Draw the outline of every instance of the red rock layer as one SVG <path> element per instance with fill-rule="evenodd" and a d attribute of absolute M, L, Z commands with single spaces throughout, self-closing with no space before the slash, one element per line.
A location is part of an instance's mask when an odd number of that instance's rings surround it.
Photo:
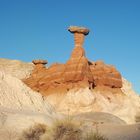
<path fill-rule="evenodd" d="M 122 86 L 122 80 L 121 75 L 115 68 L 115 67 L 104 64 L 102 61 L 92 62 L 88 61 L 87 57 L 86 59 L 84 48 L 82 47 L 84 40 L 84 34 L 88 34 L 88 30 L 83 30 L 85 29 L 79 30 L 79 28 L 77 33 L 74 27 L 74 32 L 73 29 L 75 40 L 75 47 L 72 53 L 70 58 L 67 62 L 66 64 L 59 64 L 57 63 L 52 65 L 48 68 L 47 68 L 43 65 L 47 63 L 48 62 L 41 60 L 36 60 L 32 62 L 36 65 L 31 75 L 29 78 L 23 80 L 28 86 L 34 90 L 46 95 L 54 93 L 62 93 L 66 92 L 71 89 L 76 88 L 76 89 L 81 88 L 89 87 L 91 89 L 97 87 L 106 87 L 115 89 L 120 89 Z"/>
<path fill-rule="evenodd" d="M 73 56 L 68 60 L 66 64 L 54 64 L 48 68 L 45 68 L 42 64 L 42 67 L 40 64 L 35 66 L 35 68 L 29 78 L 23 80 L 26 84 L 34 90 L 40 92 L 44 95 L 47 95 L 52 93 L 61 92 L 66 92 L 71 89 L 76 88 L 82 88 L 89 87 L 90 89 L 96 87 L 100 87 L 104 86 L 112 88 L 121 88 L 122 86 L 122 81 L 121 74 L 112 66 L 107 65 L 100 61 L 96 62 L 89 62 L 87 58 L 82 54 L 84 53 L 79 53 L 83 55 L 77 57 L 73 57 Z M 80 50 L 83 51 L 83 49 Z"/>

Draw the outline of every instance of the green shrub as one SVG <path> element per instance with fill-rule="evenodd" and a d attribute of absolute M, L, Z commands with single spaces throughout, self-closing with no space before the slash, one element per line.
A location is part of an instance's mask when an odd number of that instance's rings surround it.
<path fill-rule="evenodd" d="M 23 132 L 20 139 L 18 140 L 40 140 L 40 136 L 44 134 L 46 131 L 46 126 L 43 124 L 35 124 L 35 125 L 28 129 Z"/>

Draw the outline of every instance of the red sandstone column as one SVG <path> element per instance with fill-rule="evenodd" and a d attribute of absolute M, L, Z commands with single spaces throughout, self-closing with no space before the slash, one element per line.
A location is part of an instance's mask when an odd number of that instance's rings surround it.
<path fill-rule="evenodd" d="M 79 58 L 83 56 L 85 56 L 85 52 L 82 46 L 83 46 L 85 35 L 88 35 L 89 31 L 87 28 L 74 26 L 70 26 L 68 30 L 69 31 L 74 34 L 74 37 L 75 47 L 72 53 L 71 58 Z"/>
<path fill-rule="evenodd" d="M 84 42 L 84 39 L 85 35 L 88 35 L 89 31 L 87 28 L 74 26 L 70 26 L 68 30 L 69 31 L 74 34 L 75 47 L 82 47 Z"/>

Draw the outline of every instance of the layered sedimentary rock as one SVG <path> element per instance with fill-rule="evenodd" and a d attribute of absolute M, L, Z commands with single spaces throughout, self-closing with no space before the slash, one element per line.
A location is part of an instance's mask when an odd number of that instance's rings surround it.
<path fill-rule="evenodd" d="M 121 88 L 122 86 L 122 80 L 121 75 L 116 69 L 114 66 L 107 65 L 105 64 L 101 61 L 96 61 L 98 62 L 93 63 L 95 62 L 91 63 L 90 68 L 91 71 L 93 76 L 94 76 L 94 82 L 95 86 L 107 86 L 113 88 Z"/>
<path fill-rule="evenodd" d="M 60 64 L 58 63 L 54 64 L 47 68 L 46 69 L 45 64 L 47 64 L 47 61 L 41 60 L 34 60 L 33 62 L 35 66 L 35 67 L 30 77 L 26 79 L 22 79 L 28 86 L 44 95 L 49 95 L 47 94 L 66 92 L 70 90 L 70 89 L 79 88 L 84 88 L 88 87 L 90 89 L 97 87 L 106 87 L 112 89 L 120 89 L 122 86 L 122 79 L 121 74 L 117 71 L 115 67 L 108 65 L 105 64 L 101 61 L 94 62 L 90 62 L 86 57 L 84 47 L 83 49 L 84 37 L 89 34 L 89 30 L 85 28 L 73 26 L 68 29 L 72 34 L 73 32 L 74 36 L 75 46 L 73 50 L 70 59 L 65 63 L 67 64 Z"/>

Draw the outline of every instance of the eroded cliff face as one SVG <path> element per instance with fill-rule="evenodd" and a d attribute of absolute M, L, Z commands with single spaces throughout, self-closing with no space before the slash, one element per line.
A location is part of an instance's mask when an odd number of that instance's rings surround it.
<path fill-rule="evenodd" d="M 22 62 L 17 60 L 0 59 L 0 108 L 1 112 L 9 112 L 11 119 L 11 113 L 13 113 L 15 119 L 18 123 L 22 121 L 24 125 L 29 124 L 32 122 L 44 122 L 46 118 L 50 121 L 51 120 L 47 118 L 57 118 L 62 114 L 68 115 L 78 115 L 82 113 L 104 112 L 108 113 L 113 114 L 128 123 L 135 123 L 135 117 L 139 111 L 140 107 L 140 99 L 138 95 L 134 92 L 130 83 L 122 78 L 121 74 L 117 71 L 115 67 L 108 65 L 101 61 L 94 62 L 90 61 L 86 58 L 84 47 L 83 49 L 84 37 L 89 33 L 89 29 L 72 27 L 68 30 L 74 34 L 75 46 L 69 59 L 65 64 L 56 63 L 46 68 L 47 61 L 43 60 L 34 60 L 33 63 L 34 64 Z M 41 114 L 46 114 L 45 119 L 41 117 L 34 115 L 38 113 Z M 34 114 L 30 116 L 28 115 L 33 113 Z M 12 124 L 17 125 L 15 122 Z"/>
<path fill-rule="evenodd" d="M 81 27 L 71 27 L 67 30 L 74 34 L 75 47 L 74 48 L 71 55 L 70 59 L 64 64 L 57 64 L 59 63 L 54 64 L 47 68 L 44 65 L 48 62 L 41 60 L 34 60 L 33 62 L 35 66 L 34 69 L 29 78 L 23 79 L 24 83 L 26 84 L 32 89 L 39 92 L 44 95 L 47 95 L 59 92 L 60 93 L 65 93 L 72 89 L 88 88 L 91 89 L 97 88 L 100 89 L 117 90 L 121 90 L 122 84 L 122 79 L 121 74 L 117 71 L 115 67 L 108 65 L 105 64 L 101 61 L 93 62 L 89 61 L 86 57 L 84 47 L 83 49 L 84 38 L 89 32 L 89 30 L 85 28 Z"/>
<path fill-rule="evenodd" d="M 30 73 L 30 69 L 28 69 L 28 65 L 30 68 L 30 64 L 25 63 L 26 65 L 27 66 L 23 69 L 19 69 L 18 67 L 15 67 L 15 61 L 11 60 L 8 61 L 11 62 L 13 61 L 10 68 L 11 70 L 10 73 L 8 68 L 7 70 L 7 65 L 2 68 L 6 70 L 4 71 L 0 70 L 0 108 L 3 112 L 4 110 L 8 111 L 11 111 L 18 112 L 19 110 L 24 112 L 26 111 L 31 113 L 32 112 L 36 112 L 43 113 L 51 115 L 51 117 L 62 113 L 68 115 L 68 113 L 71 115 L 77 115 L 81 113 L 92 112 L 104 112 L 113 114 L 117 116 L 123 120 L 128 123 L 134 123 L 137 112 L 139 112 L 140 104 L 140 99 L 138 95 L 136 94 L 132 88 L 130 83 L 124 79 L 123 80 L 123 86 L 120 93 L 120 88 L 111 88 L 112 90 L 108 86 L 100 88 L 96 87 L 95 88 L 90 90 L 88 87 L 83 89 L 84 88 L 73 89 L 68 91 L 67 94 L 59 94 L 59 91 L 56 92 L 56 94 L 51 94 L 44 97 L 40 95 L 43 93 L 39 93 L 35 92 L 25 85 L 20 79 L 22 77 L 26 77 L 25 73 L 24 75 L 25 70 L 28 74 Z M 18 74 L 18 76 L 14 77 L 13 72 L 15 70 L 16 70 Z M 21 117 L 24 119 L 25 115 Z M 0 65 L 1 63 L 1 58 L 0 60 Z M 123 92 L 123 94 L 121 94 L 122 91 Z M 17 117 L 16 115 L 16 119 L 17 121 Z M 31 116 L 32 120 L 33 116 Z"/>

